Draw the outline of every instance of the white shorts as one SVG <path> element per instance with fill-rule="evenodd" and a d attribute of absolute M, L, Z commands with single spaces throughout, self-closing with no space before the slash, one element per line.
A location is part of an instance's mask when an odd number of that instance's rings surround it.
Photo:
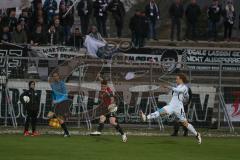
<path fill-rule="evenodd" d="M 187 121 L 184 109 L 184 107 L 180 105 L 181 106 L 175 105 L 167 105 L 162 108 L 166 111 L 167 114 L 172 115 L 172 114 L 176 116 L 180 122 L 182 122 Z"/>

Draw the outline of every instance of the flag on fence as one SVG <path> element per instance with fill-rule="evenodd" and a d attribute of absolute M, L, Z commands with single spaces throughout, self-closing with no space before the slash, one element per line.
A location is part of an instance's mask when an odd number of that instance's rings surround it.
<path fill-rule="evenodd" d="M 0 0 L 0 9 L 12 8 L 16 8 L 16 7 L 20 8 L 24 8 L 30 6 L 30 0 Z"/>
<path fill-rule="evenodd" d="M 99 58 L 99 56 L 97 54 L 98 50 L 103 47 L 106 46 L 106 43 L 95 39 L 87 35 L 85 39 L 84 45 L 87 49 L 87 52 L 90 56 L 95 58 Z"/>

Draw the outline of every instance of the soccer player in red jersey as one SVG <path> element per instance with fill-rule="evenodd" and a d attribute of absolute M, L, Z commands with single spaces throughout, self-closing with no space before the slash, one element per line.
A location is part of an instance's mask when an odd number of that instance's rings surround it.
<path fill-rule="evenodd" d="M 100 77 L 100 73 L 97 78 L 101 81 L 101 87 L 100 96 L 101 103 L 99 107 L 100 117 L 99 124 L 96 132 L 91 133 L 91 135 L 101 135 L 101 133 L 104 127 L 104 121 L 105 123 L 106 119 L 109 119 L 111 125 L 115 127 L 116 130 L 120 133 L 122 137 L 122 141 L 125 142 L 127 141 L 127 137 L 126 134 L 125 134 L 117 121 L 116 113 L 117 111 L 117 106 L 115 103 L 114 93 L 108 85 L 107 81 Z"/>

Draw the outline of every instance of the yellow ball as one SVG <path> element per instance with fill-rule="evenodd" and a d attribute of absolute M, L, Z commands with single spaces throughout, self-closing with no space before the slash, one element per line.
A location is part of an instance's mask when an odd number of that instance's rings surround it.
<path fill-rule="evenodd" d="M 55 119 L 51 119 L 49 122 L 49 126 L 53 127 L 54 128 L 60 128 L 60 125 L 58 119 L 54 118 Z"/>

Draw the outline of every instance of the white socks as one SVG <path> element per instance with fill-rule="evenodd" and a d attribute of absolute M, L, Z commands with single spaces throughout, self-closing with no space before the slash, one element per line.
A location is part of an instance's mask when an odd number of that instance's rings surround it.
<path fill-rule="evenodd" d="M 160 115 L 159 111 L 155 111 L 155 112 L 148 115 L 147 116 L 148 121 L 150 119 L 155 119 L 159 117 Z"/>
<path fill-rule="evenodd" d="M 188 122 L 188 127 L 187 127 L 190 132 L 192 132 L 196 137 L 197 135 L 197 133 L 193 126 L 189 123 Z"/>

